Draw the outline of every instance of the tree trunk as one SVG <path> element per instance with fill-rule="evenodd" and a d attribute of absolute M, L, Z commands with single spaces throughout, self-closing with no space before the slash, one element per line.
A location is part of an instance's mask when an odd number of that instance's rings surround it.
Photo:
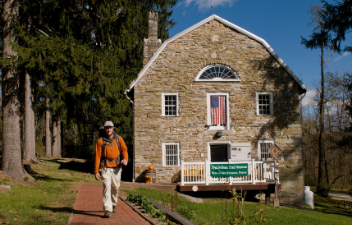
<path fill-rule="evenodd" d="M 61 143 L 62 145 L 61 140 L 62 136 L 61 135 L 61 122 L 60 117 L 57 117 L 57 131 L 58 129 L 57 136 L 57 150 L 58 154 L 57 158 L 61 158 L 62 157 L 61 152 Z"/>
<path fill-rule="evenodd" d="M 323 171 L 324 155 L 323 142 L 324 122 L 324 57 L 324 45 L 321 45 L 321 89 L 319 107 L 319 132 L 318 145 L 319 157 L 318 174 L 317 193 L 321 193 L 323 186 L 322 182 L 323 180 Z"/>
<path fill-rule="evenodd" d="M 30 181 L 34 179 L 25 172 L 22 161 L 20 125 L 20 111 L 19 88 L 19 77 L 15 70 L 9 66 L 3 65 L 2 72 L 2 94 L 3 98 L 2 109 L 3 121 L 2 132 L 3 140 L 2 145 L 3 149 L 2 164 L 2 170 L 4 173 L 17 180 L 23 181 L 26 176 Z M 18 17 L 19 6 L 17 0 L 4 0 L 3 5 L 2 21 L 3 23 L 3 58 L 12 61 L 17 59 L 17 53 L 12 49 L 11 42 L 15 42 L 16 36 L 12 24 Z"/>
<path fill-rule="evenodd" d="M 27 71 L 25 73 L 25 85 L 24 90 L 25 88 L 24 105 L 25 114 L 24 123 L 24 152 L 23 159 L 27 161 L 31 161 L 38 162 L 38 159 L 36 158 L 35 151 L 35 123 L 34 112 L 32 103 L 33 97 L 31 87 L 31 79 Z"/>
<path fill-rule="evenodd" d="M 52 127 L 53 131 L 52 135 L 53 135 L 52 145 L 52 149 L 53 157 L 58 158 L 58 140 L 57 142 L 58 138 L 58 132 L 57 117 L 55 117 L 52 122 Z"/>
<path fill-rule="evenodd" d="M 47 96 L 46 101 L 46 120 L 45 129 L 46 127 L 45 136 L 46 136 L 45 147 L 46 152 L 45 155 L 46 158 L 50 158 L 52 156 L 51 149 L 51 141 L 50 124 L 50 110 L 49 99 Z"/>

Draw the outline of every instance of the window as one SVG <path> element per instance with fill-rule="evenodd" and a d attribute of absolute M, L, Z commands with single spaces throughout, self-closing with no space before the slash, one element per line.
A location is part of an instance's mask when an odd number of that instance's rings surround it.
<path fill-rule="evenodd" d="M 177 143 L 163 143 L 163 166 L 179 166 L 180 158 L 179 148 L 179 144 Z"/>
<path fill-rule="evenodd" d="M 208 114 L 208 123 L 209 129 L 211 129 L 216 130 L 216 129 L 220 130 L 229 129 L 229 111 L 228 94 L 224 93 L 208 93 L 207 98 Z"/>
<path fill-rule="evenodd" d="M 196 81 L 239 81 L 237 74 L 229 67 L 221 64 L 212 64 L 202 69 L 199 73 L 196 78 Z"/>
<path fill-rule="evenodd" d="M 258 158 L 259 160 L 263 160 L 263 161 L 267 159 L 273 157 L 268 153 L 270 152 L 268 152 L 270 148 L 271 148 L 274 143 L 274 141 L 266 140 L 264 141 L 259 141 L 258 144 Z"/>
<path fill-rule="evenodd" d="M 162 116 L 178 116 L 178 93 L 163 93 L 162 96 Z"/>
<path fill-rule="evenodd" d="M 256 94 L 257 108 L 257 115 L 273 115 L 273 106 L 272 93 L 266 92 L 261 92 L 263 93 L 258 93 Z"/>

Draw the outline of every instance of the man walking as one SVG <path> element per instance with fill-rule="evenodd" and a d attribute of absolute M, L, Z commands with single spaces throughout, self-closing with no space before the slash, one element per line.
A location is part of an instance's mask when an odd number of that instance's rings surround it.
<path fill-rule="evenodd" d="M 104 213 L 104 218 L 109 218 L 112 212 L 115 213 L 118 199 L 118 189 L 120 185 L 121 175 L 122 167 L 121 169 L 121 164 L 126 166 L 128 161 L 128 157 L 127 148 L 123 139 L 114 132 L 114 124 L 110 121 L 106 121 L 104 125 L 105 137 L 98 139 L 96 146 L 95 162 L 94 167 L 94 171 L 96 180 L 102 178 L 103 184 L 103 191 Z M 100 176 L 99 170 L 102 174 Z"/>

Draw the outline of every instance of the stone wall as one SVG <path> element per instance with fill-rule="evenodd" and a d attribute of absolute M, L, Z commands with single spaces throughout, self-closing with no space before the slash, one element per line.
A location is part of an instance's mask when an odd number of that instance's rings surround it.
<path fill-rule="evenodd" d="M 247 142 L 251 143 L 252 158 L 258 159 L 258 140 L 273 140 L 283 151 L 284 162 L 280 162 L 281 202 L 291 204 L 303 204 L 303 173 L 299 97 L 299 86 L 284 68 L 280 66 L 267 50 L 258 42 L 216 21 L 212 20 L 168 44 L 134 87 L 135 116 L 134 120 L 135 142 L 135 178 L 143 180 L 143 171 L 152 163 L 157 171 L 157 182 L 172 182 L 177 181 L 179 175 L 180 167 L 162 167 L 162 143 L 179 142 L 181 160 L 188 161 L 205 161 L 208 154 L 208 143 L 226 141 L 242 143 Z M 222 138 L 213 138 L 217 130 L 207 130 L 207 93 L 229 93 L 230 119 L 230 129 L 223 131 Z M 213 63 L 221 63 L 231 67 L 238 75 L 241 81 L 235 82 L 196 82 L 195 78 L 202 68 Z M 179 93 L 179 116 L 171 117 L 162 116 L 162 92 Z M 256 115 L 256 92 L 273 92 L 274 115 Z M 203 152 L 205 157 L 200 157 Z"/>
<path fill-rule="evenodd" d="M 154 12 L 149 12 L 148 25 L 149 30 L 148 31 L 148 39 L 144 39 L 143 48 L 143 66 L 145 65 L 162 44 L 161 39 L 158 39 L 158 14 Z"/>

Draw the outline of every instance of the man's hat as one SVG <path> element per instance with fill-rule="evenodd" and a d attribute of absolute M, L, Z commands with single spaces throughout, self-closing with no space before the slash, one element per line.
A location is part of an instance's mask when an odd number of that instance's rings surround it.
<path fill-rule="evenodd" d="M 106 121 L 104 125 L 104 127 L 108 127 L 111 126 L 109 127 L 114 127 L 114 123 L 113 125 L 112 121 Z"/>

